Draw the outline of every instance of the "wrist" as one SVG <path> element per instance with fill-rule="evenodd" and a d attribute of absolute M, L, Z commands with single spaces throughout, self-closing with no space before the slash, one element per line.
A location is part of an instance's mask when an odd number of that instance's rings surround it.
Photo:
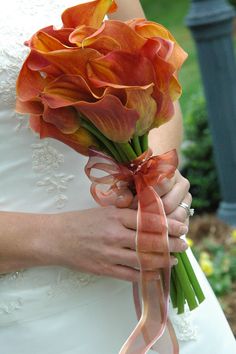
<path fill-rule="evenodd" d="M 40 266 L 58 265 L 58 246 L 59 242 L 58 237 L 60 234 L 59 232 L 60 228 L 59 224 L 60 220 L 59 214 L 41 214 L 37 215 L 38 219 L 36 224 L 35 233 L 29 246 L 30 250 L 28 251 L 32 253 L 35 263 Z"/>

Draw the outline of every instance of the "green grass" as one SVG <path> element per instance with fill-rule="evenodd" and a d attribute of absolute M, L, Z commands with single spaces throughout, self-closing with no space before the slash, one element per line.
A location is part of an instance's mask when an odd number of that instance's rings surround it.
<path fill-rule="evenodd" d="M 199 70 L 195 46 L 190 32 L 184 23 L 190 1 L 188 0 L 180 0 L 176 1 L 170 0 L 141 0 L 142 5 L 146 15 L 149 20 L 152 20 L 160 23 L 169 29 L 179 43 L 189 55 L 181 70 L 179 77 L 183 89 L 183 93 L 180 101 L 184 116 L 187 114 L 189 101 L 191 101 L 191 97 L 202 92 L 202 84 Z"/>

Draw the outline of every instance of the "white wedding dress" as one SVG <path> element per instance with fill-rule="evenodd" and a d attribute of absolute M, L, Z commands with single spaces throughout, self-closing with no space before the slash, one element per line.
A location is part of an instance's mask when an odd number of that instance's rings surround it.
<path fill-rule="evenodd" d="M 120 348 L 137 322 L 132 297 L 132 287 L 130 283 L 109 278 L 80 273 L 61 267 L 36 267 L 0 276 L 0 354 L 118 354 Z M 87 158 L 81 156 L 65 145 L 52 139 L 40 140 L 28 127 L 27 117 L 16 114 L 14 110 L 15 102 L 15 83 L 18 72 L 27 53 L 27 48 L 22 45 L 36 30 L 51 24 L 60 25 L 60 13 L 67 7 L 77 4 L 77 0 L 7 0 L 2 4 L 0 14 L 0 210 L 11 211 L 51 213 L 90 208 L 96 205 L 89 193 L 90 183 L 83 171 Z M 171 315 L 179 341 L 181 354 L 236 354 L 236 346 L 234 338 L 222 311 L 205 278 L 195 260 L 191 254 L 192 261 L 206 296 L 206 301 L 194 311 L 178 317 L 171 308 Z"/>

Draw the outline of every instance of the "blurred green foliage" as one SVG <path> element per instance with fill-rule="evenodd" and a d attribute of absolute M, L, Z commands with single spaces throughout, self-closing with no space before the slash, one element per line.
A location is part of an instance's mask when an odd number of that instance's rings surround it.
<path fill-rule="evenodd" d="M 229 0 L 229 3 L 236 7 L 236 0 Z"/>
<path fill-rule="evenodd" d="M 206 104 L 202 96 L 197 95 L 191 99 L 188 112 L 185 118 L 185 141 L 182 148 L 183 163 L 182 174 L 189 179 L 191 186 L 190 190 L 193 197 L 193 207 L 197 209 L 198 213 L 215 211 L 218 205 L 220 198 L 219 184 L 218 183 L 217 174 L 214 161 L 212 145 L 212 141 L 208 125 Z"/>
<path fill-rule="evenodd" d="M 198 260 L 204 271 L 204 260 L 201 259 L 208 256 L 211 263 L 212 269 L 211 274 L 206 274 L 209 282 L 213 290 L 217 296 L 221 296 L 232 292 L 233 284 L 236 280 L 236 244 L 232 243 L 227 246 L 221 244 L 212 239 L 205 238 L 200 245 L 192 247 L 193 252 Z"/>

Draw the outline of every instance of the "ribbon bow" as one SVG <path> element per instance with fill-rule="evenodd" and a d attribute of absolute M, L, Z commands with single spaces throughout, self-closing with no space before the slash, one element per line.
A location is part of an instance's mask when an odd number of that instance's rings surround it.
<path fill-rule="evenodd" d="M 150 348 L 160 351 L 160 354 L 179 354 L 178 343 L 172 325 L 168 318 L 168 313 L 170 286 L 170 274 L 171 274 L 167 219 L 161 199 L 155 190 L 154 187 L 159 185 L 164 178 L 170 178 L 173 176 L 178 164 L 178 159 L 176 151 L 172 150 L 162 155 L 152 156 L 152 151 L 149 149 L 137 158 L 129 163 L 122 164 L 117 162 L 112 158 L 99 151 L 90 148 L 90 156 L 88 162 L 85 167 L 85 172 L 91 181 L 91 193 L 94 199 L 102 206 L 111 205 L 120 188 L 125 186 L 137 193 L 138 203 L 136 245 L 136 249 L 140 265 L 140 285 L 133 283 L 134 302 L 139 322 L 129 337 L 120 350 L 120 354 L 146 354 Z M 144 266 L 144 261 L 146 253 L 153 253 L 162 254 L 166 265 L 165 268 L 157 269 L 155 279 L 150 279 L 149 273 Z M 155 232 L 155 237 L 159 237 L 158 244 L 162 244 L 161 250 L 152 248 L 156 245 L 154 241 L 151 249 L 147 239 L 148 235 L 147 228 L 151 230 L 150 220 L 156 219 L 159 226 L 159 232 Z M 93 172 L 100 173 L 100 176 L 93 175 Z M 106 186 L 106 190 L 101 189 Z M 101 176 L 102 171 L 105 174 Z"/>

